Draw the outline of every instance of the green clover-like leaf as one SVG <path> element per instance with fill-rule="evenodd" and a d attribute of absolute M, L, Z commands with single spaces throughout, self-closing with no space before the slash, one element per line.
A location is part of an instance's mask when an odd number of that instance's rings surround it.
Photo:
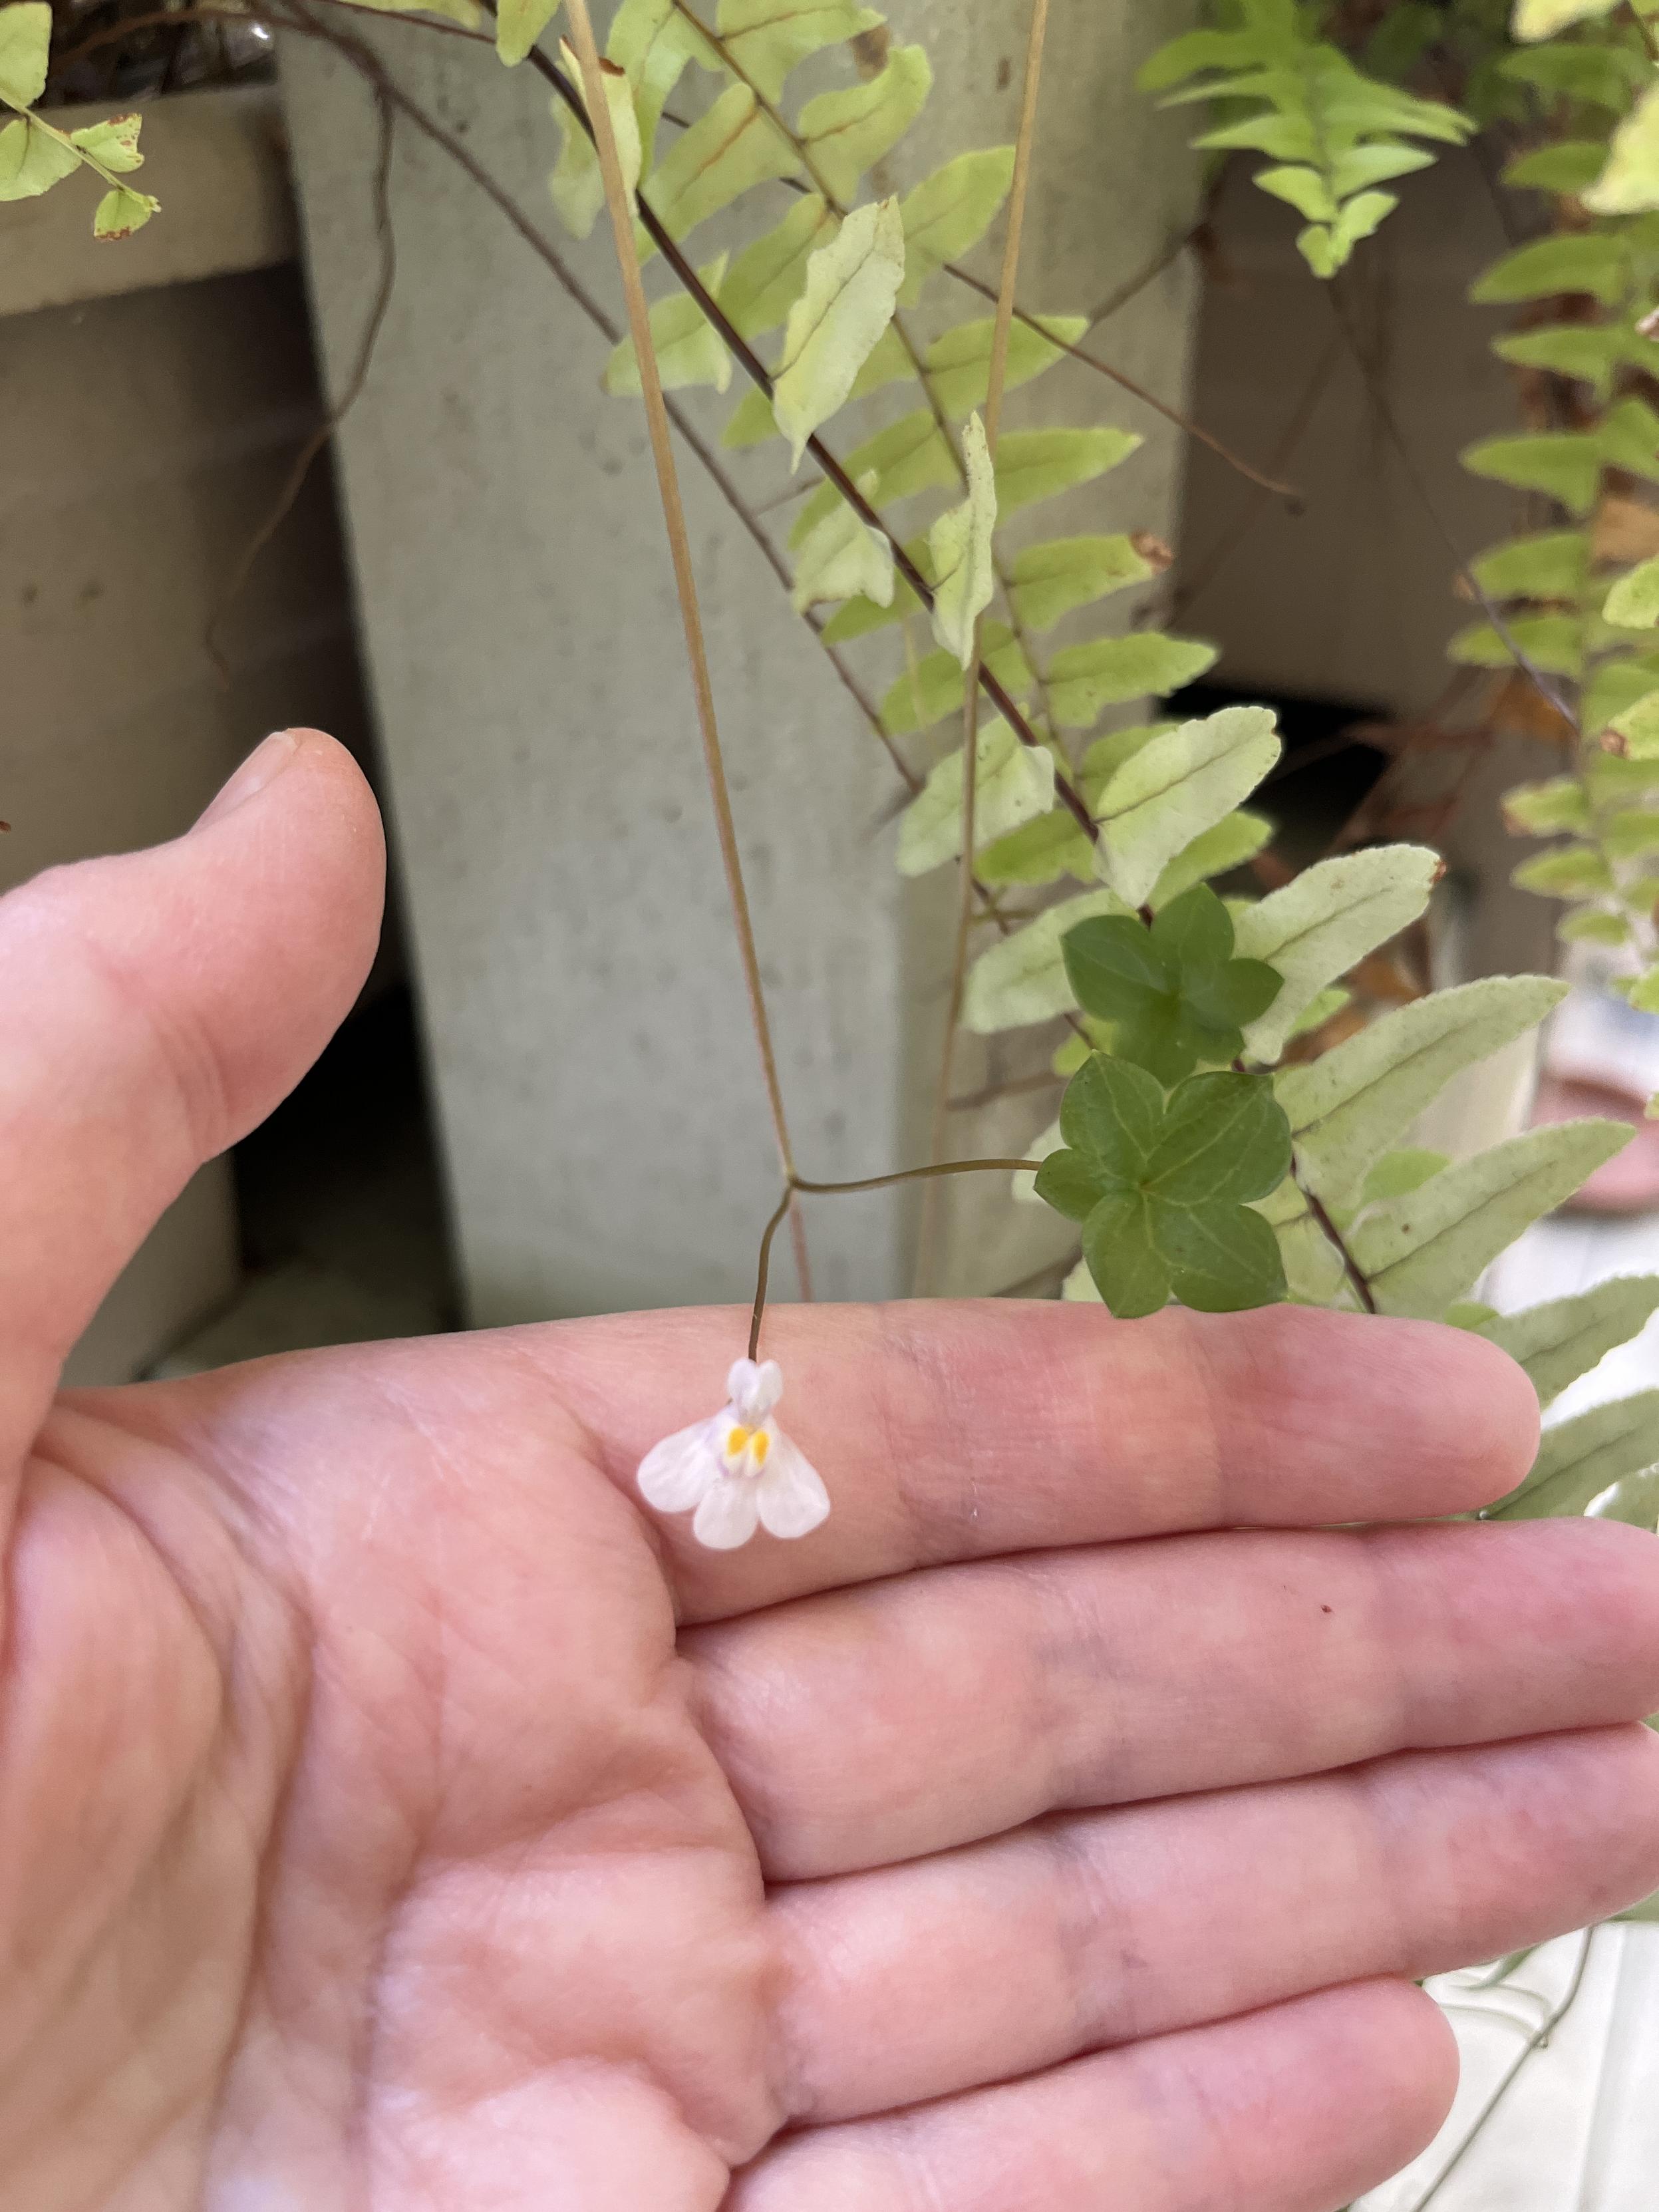
<path fill-rule="evenodd" d="M 1115 1053 L 1153 1073 L 1165 1086 L 1180 1082 L 1200 1063 L 1225 1064 L 1243 1052 L 1243 1026 L 1267 1011 L 1282 986 L 1279 973 L 1263 962 L 1235 957 L 1233 923 L 1221 899 L 1206 884 L 1196 884 L 1165 906 L 1149 926 L 1133 916 L 1096 917 L 1080 923 L 1065 936 L 1063 949 L 1067 973 L 1079 1002 L 1088 1014 L 1115 1024 Z"/>
<path fill-rule="evenodd" d="M 1035 1181 L 1037 1195 L 1083 1228 L 1084 1258 L 1105 1303 L 1121 1319 L 1154 1313 L 1172 1297 L 1200 1310 L 1229 1311 L 1273 1303 L 1285 1295 L 1285 1276 L 1273 1226 L 1249 1203 L 1267 1196 L 1283 1182 L 1291 1165 L 1291 1128 L 1267 1078 L 1220 1069 L 1187 1077 L 1168 1095 L 1145 1067 L 1097 1052 L 1086 1061 L 1067 1089 L 1060 1115 L 1063 1146 L 1045 1158 Z"/>

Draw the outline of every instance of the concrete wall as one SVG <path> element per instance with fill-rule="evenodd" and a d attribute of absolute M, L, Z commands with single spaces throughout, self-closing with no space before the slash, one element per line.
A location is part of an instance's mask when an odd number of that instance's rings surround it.
<path fill-rule="evenodd" d="M 189 94 L 156 103 L 145 118 L 146 179 L 164 199 L 164 213 L 132 242 L 91 245 L 91 194 L 72 179 L 51 195 L 0 210 L 0 605 L 6 610 L 6 731 L 0 890 L 58 862 L 155 842 L 181 832 L 242 755 L 272 726 L 316 720 L 361 740 L 362 720 L 349 602 L 325 469 L 313 482 L 220 630 L 224 675 L 210 657 L 206 635 L 240 552 L 264 518 L 319 410 L 275 102 L 270 89 Z M 239 1265 L 228 1163 L 204 1169 L 131 1266 L 70 1361 L 70 1381 L 118 1381 L 139 1371 L 233 1290 Z"/>
<path fill-rule="evenodd" d="M 1189 597 L 1182 620 L 1222 647 L 1218 676 L 1248 687 L 1350 703 L 1408 720 L 1431 714 L 1452 674 L 1444 647 L 1480 611 L 1455 590 L 1456 565 L 1529 524 L 1520 495 L 1466 473 L 1457 459 L 1463 447 L 1520 425 L 1512 374 L 1488 349 L 1511 313 L 1469 306 L 1469 284 L 1512 241 L 1504 222 L 1525 212 L 1518 196 L 1494 191 L 1473 153 L 1449 152 L 1429 171 L 1400 181 L 1401 207 L 1359 251 L 1343 284 L 1350 314 L 1410 455 L 1409 467 L 1392 443 L 1339 328 L 1329 288 L 1315 280 L 1293 248 L 1297 217 L 1250 185 L 1247 163 L 1236 163 L 1216 216 L 1216 250 L 1200 317 L 1194 404 L 1197 418 L 1243 454 L 1280 469 L 1305 495 L 1299 514 L 1255 491 L 1202 447 L 1192 454 L 1176 580 Z M 1516 732 L 1475 769 L 1443 843 L 1463 883 L 1461 967 L 1468 975 L 1550 965 L 1553 907 L 1509 886 L 1508 874 L 1525 850 L 1501 830 L 1498 799 L 1514 782 L 1559 771 L 1555 746 Z M 1426 756 L 1407 795 L 1431 805 L 1466 765 L 1462 755 Z"/>
<path fill-rule="evenodd" d="M 340 439 L 346 500 L 471 1309 L 477 1320 L 744 1296 L 777 1178 L 725 905 L 641 414 L 598 392 L 606 347 L 443 152 L 403 128 L 393 175 L 400 281 L 366 391 Z M 684 480 L 734 793 L 799 1159 L 810 1174 L 867 1175 L 921 1157 L 937 1044 L 948 887 L 904 892 L 891 868 L 895 778 L 731 515 L 691 464 Z M 1028 292 L 1050 307 L 1098 301 L 1182 221 L 1192 187 L 1178 133 L 1129 92 L 1128 67 L 1189 9 L 1120 1 L 1057 13 Z M 283 57 L 318 323 L 332 377 L 346 373 L 375 268 L 368 191 L 374 113 L 349 64 L 309 42 Z M 402 84 L 446 121 L 550 229 L 544 179 L 556 148 L 543 86 L 462 43 L 391 23 L 368 32 Z M 941 86 L 896 184 L 951 151 L 1013 135 L 1024 0 L 908 0 L 893 10 L 895 33 L 927 40 Z M 888 1198 L 817 1206 L 811 1235 L 821 1294 L 889 1291 L 907 1280 L 909 1206 Z M 1179 276 L 1159 283 L 1104 335 L 1131 367 L 1176 395 L 1184 381 L 1188 302 Z M 1175 491 L 1175 441 L 1155 425 L 1146 455 L 1057 527 L 1170 526 Z M 1083 371 L 1038 402 L 1099 415 L 1100 391 Z M 614 302 L 608 246 L 561 249 Z M 988 1272 L 1018 1258 L 975 1231 L 964 1263 Z M 779 488 L 775 453 L 752 480 Z"/>

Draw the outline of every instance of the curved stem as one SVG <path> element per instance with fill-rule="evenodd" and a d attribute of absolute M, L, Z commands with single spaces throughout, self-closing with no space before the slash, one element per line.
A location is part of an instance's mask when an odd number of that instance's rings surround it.
<path fill-rule="evenodd" d="M 1424 2195 L 1411 2207 L 1411 2212 L 1425 2212 L 1462 2161 L 1528 2062 L 1537 2051 L 1547 2045 L 1552 2033 L 1565 2017 L 1580 1993 L 1589 1964 L 1595 1929 L 1584 1930 L 1576 1968 L 1562 2000 L 1528 2039 L 1481 2108 L 1452 2156 Z"/>
<path fill-rule="evenodd" d="M 1358 1298 L 1364 1310 L 1373 1316 L 1380 1311 L 1370 1284 L 1356 1261 L 1342 1234 L 1325 1205 L 1307 1185 L 1297 1172 L 1297 1179 L 1312 1215 L 1342 1260 L 1345 1274 Z"/>
<path fill-rule="evenodd" d="M 761 1329 L 766 1308 L 772 1245 L 779 1227 L 791 1211 L 796 1194 L 831 1195 L 860 1194 L 946 1176 L 973 1172 L 1030 1172 L 1036 1164 L 1027 1157 L 1018 1159 L 994 1158 L 940 1163 L 852 1181 L 820 1182 L 789 1176 L 782 1195 L 763 1234 L 758 1261 L 757 1287 L 751 1317 L 748 1356 L 752 1360 L 757 1356 Z"/>
<path fill-rule="evenodd" d="M 1237 455 L 1221 441 L 1133 379 L 1077 343 L 1059 337 L 1042 320 L 1016 307 L 1015 318 L 1063 352 L 1109 379 L 1221 459 L 1250 483 L 1285 500 L 1299 511 L 1302 497 L 1296 487 L 1267 476 Z M 947 272 L 988 300 L 996 296 L 993 288 L 957 264 L 948 264 Z"/>

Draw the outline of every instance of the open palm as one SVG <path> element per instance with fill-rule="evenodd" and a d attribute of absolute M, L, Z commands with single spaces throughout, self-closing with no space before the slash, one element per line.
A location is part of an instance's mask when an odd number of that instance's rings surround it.
<path fill-rule="evenodd" d="M 11 1493 L 0 1751 L 0 2203 L 33 2212 L 1325 2212 L 1407 2159 L 1443 2116 L 1453 2062 L 1439 2015 L 1407 1978 L 1504 1950 L 1629 1902 L 1659 1881 L 1659 1743 L 1632 1722 L 1659 1702 L 1659 1546 L 1604 1523 L 1344 1528 L 1465 1511 L 1510 1487 L 1528 1462 L 1536 1419 L 1525 1380 L 1490 1347 L 1447 1331 L 1295 1311 L 1115 1325 L 1096 1310 L 1006 1304 L 780 1312 L 768 1327 L 789 1386 L 781 1417 L 830 1482 L 832 1518 L 806 1540 L 713 1554 L 641 1505 L 632 1475 L 647 1447 L 717 1405 L 742 1324 L 721 1312 L 645 1316 L 270 1360 L 190 1382 L 52 1398 L 62 1353 L 146 1226 L 196 1165 L 264 1114 L 317 1051 L 361 979 L 379 917 L 380 848 L 372 805 L 345 757 L 320 738 L 277 743 L 179 846 L 49 876 L 0 906 L 0 968 L 10 1021 L 0 1118 L 9 1190 L 0 1397 Z"/>

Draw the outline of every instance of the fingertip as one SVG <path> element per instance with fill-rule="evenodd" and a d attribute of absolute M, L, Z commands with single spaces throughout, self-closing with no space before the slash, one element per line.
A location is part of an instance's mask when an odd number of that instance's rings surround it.
<path fill-rule="evenodd" d="M 1519 1364 L 1498 1346 L 1471 1331 L 1427 1321 L 1393 1321 L 1385 1325 L 1401 1335 L 1402 1364 L 1422 1377 L 1422 1387 L 1438 1401 L 1441 1430 L 1448 1458 L 1447 1477 L 1459 1492 L 1446 1511 L 1475 1510 L 1505 1496 L 1524 1480 L 1536 1459 L 1540 1433 L 1540 1409 L 1534 1386 Z"/>
<path fill-rule="evenodd" d="M 205 1007 L 226 1048 L 231 1096 L 242 1127 L 263 1116 L 331 1036 L 362 990 L 378 947 L 384 908 L 386 848 L 379 807 L 362 769 L 348 750 L 323 731 L 300 727 L 275 733 L 256 748 L 181 843 L 200 854 L 191 872 L 192 908 L 211 912 L 223 945 L 211 977 L 217 1007 Z M 236 1006 L 253 985 L 267 1016 L 258 1024 L 237 1018 Z M 168 866 L 177 847 L 145 858 Z"/>
<path fill-rule="evenodd" d="M 1404 1978 L 1386 1978 L 1354 1985 L 1353 1995 L 1364 2002 L 1356 2024 L 1366 2074 L 1386 2088 L 1378 2106 L 1394 2139 L 1383 2149 L 1383 2162 L 1396 2171 L 1432 2142 L 1451 2112 L 1462 2070 L 1459 2046 L 1445 2012 L 1423 1987 Z"/>

